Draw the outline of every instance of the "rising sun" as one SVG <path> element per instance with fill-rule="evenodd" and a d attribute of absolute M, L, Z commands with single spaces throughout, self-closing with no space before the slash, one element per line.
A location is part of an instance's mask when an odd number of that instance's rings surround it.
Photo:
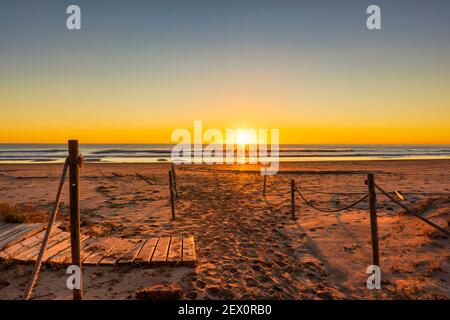
<path fill-rule="evenodd" d="M 256 133 L 254 129 L 237 129 L 236 136 L 236 143 L 240 145 L 247 145 L 256 144 Z"/>

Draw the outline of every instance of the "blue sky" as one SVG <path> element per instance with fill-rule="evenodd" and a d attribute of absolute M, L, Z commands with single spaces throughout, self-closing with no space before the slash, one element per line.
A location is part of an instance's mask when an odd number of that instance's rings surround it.
<path fill-rule="evenodd" d="M 246 124 L 251 126 L 284 127 L 292 130 L 307 126 L 322 128 L 341 123 L 342 127 L 355 129 L 374 119 L 382 130 L 437 128 L 439 136 L 450 127 L 449 95 L 450 71 L 450 1 L 365 1 L 357 0 L 327 1 L 40 1 L 3 0 L 0 12 L 0 90 L 0 108 L 4 109 L 2 126 L 10 133 L 0 134 L 0 140 L 26 140 L 26 136 L 15 139 L 12 130 L 20 121 L 26 127 L 42 115 L 42 125 L 34 124 L 36 131 L 46 128 L 48 136 L 64 130 L 56 122 L 76 133 L 74 123 L 64 123 L 68 113 L 88 131 L 94 124 L 106 132 L 130 128 L 164 128 L 191 123 L 195 119 L 203 119 L 213 126 Z M 68 31 L 65 26 L 66 6 L 77 3 L 82 9 L 82 31 Z M 366 9 L 369 4 L 378 4 L 382 10 L 382 31 L 371 31 L 366 28 Z M 393 117 L 402 119 L 398 125 L 392 122 Z M 78 111 L 72 112 L 71 107 L 77 105 Z"/>

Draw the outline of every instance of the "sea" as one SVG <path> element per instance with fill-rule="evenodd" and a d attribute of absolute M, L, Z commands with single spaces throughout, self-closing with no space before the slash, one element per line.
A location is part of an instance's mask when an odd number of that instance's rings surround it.
<path fill-rule="evenodd" d="M 309 161 L 384 160 L 427 159 L 450 159 L 450 145 L 363 145 L 299 144 L 284 144 L 279 146 L 279 161 Z M 171 152 L 174 144 L 80 144 L 80 151 L 86 162 L 115 163 L 142 163 L 165 162 L 171 161 Z M 62 163 L 67 156 L 67 145 L 63 144 L 0 144 L 0 163 Z"/>

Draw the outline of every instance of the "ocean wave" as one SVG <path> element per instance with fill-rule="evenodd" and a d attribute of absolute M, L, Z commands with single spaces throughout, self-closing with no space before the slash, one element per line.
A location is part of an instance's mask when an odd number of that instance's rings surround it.
<path fill-rule="evenodd" d="M 136 154 L 143 153 L 156 154 L 154 153 L 163 154 L 170 154 L 172 150 L 168 149 L 163 150 L 157 149 L 142 149 L 144 150 L 136 149 L 112 149 L 108 150 L 103 150 L 93 151 L 89 153 L 97 155 L 106 154 Z"/>
<path fill-rule="evenodd" d="M 12 153 L 48 153 L 46 154 L 53 153 L 58 153 L 62 152 L 63 153 L 67 153 L 67 150 L 65 149 L 40 149 L 34 150 L 30 149 L 14 150 L 1 150 L 0 148 L 0 154 L 5 153 L 9 154 Z"/>
<path fill-rule="evenodd" d="M 104 154 L 153 154 L 157 153 L 162 154 L 170 154 L 172 151 L 172 149 L 110 149 L 106 150 L 96 150 L 89 153 L 99 155 Z M 279 148 L 280 152 L 306 152 L 310 153 L 317 152 L 329 153 L 348 152 L 354 152 L 354 149 L 287 149 Z M 201 149 L 193 149 L 192 147 L 191 152 L 194 152 Z M 222 148 L 225 152 L 226 147 Z M 267 149 L 270 151 L 270 145 Z M 233 148 L 237 150 L 237 147 Z"/>
<path fill-rule="evenodd" d="M 293 159 L 309 159 L 313 158 L 322 159 L 335 159 L 339 158 L 352 159 L 377 159 L 427 157 L 444 158 L 450 158 L 450 146 L 446 145 L 406 145 L 402 146 L 386 145 L 343 145 L 342 147 L 338 145 L 314 145 L 310 146 L 306 145 L 280 145 L 278 154 L 281 161 L 290 161 Z M 134 160 L 142 162 L 151 162 L 161 160 L 170 161 L 172 149 L 173 145 L 80 145 L 80 149 L 81 153 L 87 161 L 94 162 L 108 161 L 121 162 L 129 162 Z M 46 161 L 61 161 L 68 155 L 64 145 L 51 146 L 37 145 L 0 145 L 0 161 L 4 162 L 13 161 L 45 162 Z M 191 151 L 184 155 L 192 157 L 197 150 L 192 147 Z M 270 157 L 272 153 L 269 145 L 266 156 Z"/>

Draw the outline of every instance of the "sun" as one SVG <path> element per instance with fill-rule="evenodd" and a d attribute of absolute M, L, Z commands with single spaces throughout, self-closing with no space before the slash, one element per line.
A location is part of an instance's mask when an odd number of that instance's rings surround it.
<path fill-rule="evenodd" d="M 243 145 L 247 145 L 256 144 L 256 131 L 253 129 L 237 129 L 236 132 L 236 144 Z"/>

